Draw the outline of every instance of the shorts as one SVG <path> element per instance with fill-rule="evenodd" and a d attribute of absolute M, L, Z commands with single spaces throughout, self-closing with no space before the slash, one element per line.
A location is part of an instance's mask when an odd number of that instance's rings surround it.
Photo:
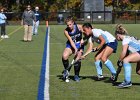
<path fill-rule="evenodd" d="M 112 48 L 113 49 L 113 53 L 116 53 L 117 48 L 118 44 L 117 40 L 116 40 L 113 42 L 107 43 L 106 46 L 108 46 Z"/>
<path fill-rule="evenodd" d="M 84 50 L 84 46 L 82 46 L 81 47 L 80 42 L 76 42 L 75 45 L 78 50 L 79 48 L 83 50 Z M 69 42 L 66 43 L 66 48 L 72 48 L 70 49 L 74 50 Z"/>
<path fill-rule="evenodd" d="M 140 50 L 138 51 L 137 51 L 140 55 Z"/>

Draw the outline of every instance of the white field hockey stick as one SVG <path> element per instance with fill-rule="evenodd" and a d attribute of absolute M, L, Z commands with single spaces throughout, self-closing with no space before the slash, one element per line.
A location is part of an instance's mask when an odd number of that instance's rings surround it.
<path fill-rule="evenodd" d="M 64 70 L 70 70 L 73 65 L 79 61 L 83 60 L 81 58 L 77 60 L 76 59 L 77 55 L 75 55 L 75 56 L 70 64 L 67 68 L 67 69 Z M 97 51 L 93 49 L 90 51 L 85 55 L 83 56 L 86 56 L 92 52 L 96 52 Z"/>

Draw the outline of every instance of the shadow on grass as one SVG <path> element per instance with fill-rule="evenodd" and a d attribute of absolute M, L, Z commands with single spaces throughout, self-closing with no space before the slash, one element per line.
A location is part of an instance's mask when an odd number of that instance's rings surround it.
<path fill-rule="evenodd" d="M 98 76 L 80 76 L 80 80 L 90 79 L 96 81 L 100 81 L 108 79 L 108 77 L 104 77 L 104 78 L 99 80 L 97 77 Z M 63 75 L 57 75 L 58 78 L 62 80 L 63 80 Z M 70 75 L 69 78 L 73 80 L 74 80 L 74 76 L 72 75 Z"/>
<path fill-rule="evenodd" d="M 34 40 L 29 41 L 21 40 L 19 41 L 24 42 L 33 42 Z"/>
<path fill-rule="evenodd" d="M 96 81 L 101 81 L 105 83 L 112 83 L 112 86 L 117 86 L 123 82 L 112 82 L 110 79 L 110 77 L 104 77 L 104 78 L 100 80 L 96 77 L 98 76 L 80 76 L 80 80 L 90 79 Z M 57 77 L 61 80 L 63 81 L 61 82 L 64 82 L 63 77 L 63 75 L 57 75 Z M 74 81 L 74 76 L 72 75 L 70 75 L 69 78 Z M 131 84 L 140 86 L 140 83 L 133 83 Z M 127 88 L 126 87 L 126 89 L 127 89 Z"/>

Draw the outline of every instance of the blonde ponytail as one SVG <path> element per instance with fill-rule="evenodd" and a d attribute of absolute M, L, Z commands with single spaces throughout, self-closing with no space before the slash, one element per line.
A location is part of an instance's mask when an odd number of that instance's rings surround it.
<path fill-rule="evenodd" d="M 128 35 L 128 33 L 126 29 L 121 25 L 123 24 L 117 24 L 116 26 L 116 30 L 115 34 L 117 34 Z"/>

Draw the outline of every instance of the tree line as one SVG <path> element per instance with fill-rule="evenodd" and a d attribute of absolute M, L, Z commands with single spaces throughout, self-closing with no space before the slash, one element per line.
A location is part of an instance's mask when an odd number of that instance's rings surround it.
<path fill-rule="evenodd" d="M 84 0 L 0 0 L 0 7 L 4 7 L 7 11 L 17 12 L 21 12 L 25 10 L 26 6 L 29 4 L 33 7 L 38 6 L 41 8 L 39 9 L 43 11 L 56 12 L 62 10 L 63 10 L 78 11 L 83 10 L 83 8 Z M 123 10 L 129 10 L 134 9 L 139 10 L 140 8 L 140 0 L 104 0 L 105 2 L 105 6 L 111 6 L 114 8 L 112 9 Z"/>

